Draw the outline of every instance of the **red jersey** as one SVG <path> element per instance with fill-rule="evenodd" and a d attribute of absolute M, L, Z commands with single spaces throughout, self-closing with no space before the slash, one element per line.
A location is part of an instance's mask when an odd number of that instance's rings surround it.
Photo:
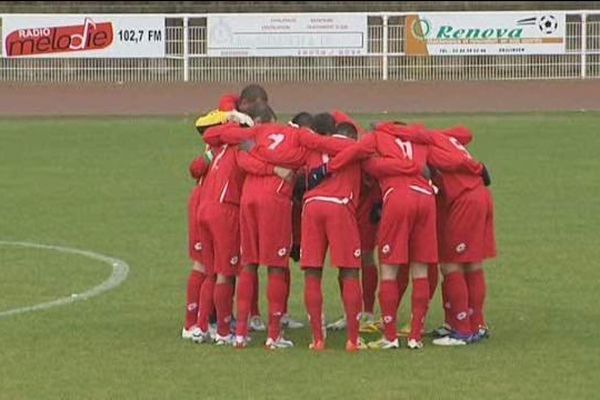
<path fill-rule="evenodd" d="M 361 182 L 361 177 L 362 173 L 360 163 L 356 162 L 348 165 L 326 179 L 317 186 L 304 194 L 304 202 L 316 200 L 335 202 L 342 204 L 350 204 L 355 209 L 357 208 L 360 196 Z M 325 153 L 313 152 L 307 157 L 306 166 L 308 171 L 318 167 L 324 163 L 329 162 L 329 155 Z M 355 142 L 343 136 L 334 135 L 332 136 L 347 141 L 347 148 Z"/>
<path fill-rule="evenodd" d="M 428 164 L 435 168 L 439 173 L 435 176 L 435 181 L 445 198 L 451 202 L 463 192 L 483 185 L 481 174 L 483 166 L 474 159 L 463 145 L 471 142 L 472 136 L 466 128 L 459 127 L 440 132 L 423 130 L 398 133 L 402 138 L 428 145 Z"/>
<path fill-rule="evenodd" d="M 214 151 L 215 155 L 209 169 L 203 182 L 203 188 L 202 201 L 239 204 L 245 172 L 245 170 L 257 175 L 273 175 L 273 166 L 252 158 L 248 154 L 239 151 L 235 145 L 223 144 Z M 214 133 L 225 132 L 233 126 L 228 124 L 213 127 L 207 130 L 205 134 Z"/>
<path fill-rule="evenodd" d="M 206 143 L 212 146 L 224 144 L 239 144 L 251 139 L 255 144 L 249 153 L 252 157 L 267 163 L 295 170 L 305 165 L 312 150 L 330 154 L 335 154 L 349 145 L 344 139 L 329 138 L 317 135 L 310 130 L 272 123 L 259 124 L 253 128 L 241 128 L 232 124 L 230 129 L 219 131 L 207 131 L 204 136 Z M 256 177 L 254 174 L 247 177 L 247 185 L 252 191 L 278 193 L 291 197 L 294 185 L 275 176 Z"/>
<path fill-rule="evenodd" d="M 382 131 L 376 131 L 371 134 L 366 135 L 355 145 L 338 154 L 330 164 L 330 170 L 334 171 L 354 161 L 371 158 L 362 165 L 366 172 L 378 180 L 384 194 L 392 187 L 405 187 L 420 191 L 432 192 L 429 183 L 419 174 L 426 163 L 426 145 L 413 146 L 410 142 L 404 142 Z"/>

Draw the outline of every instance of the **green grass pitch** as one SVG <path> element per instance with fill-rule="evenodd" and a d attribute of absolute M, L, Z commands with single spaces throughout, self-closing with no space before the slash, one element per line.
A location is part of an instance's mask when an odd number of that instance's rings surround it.
<path fill-rule="evenodd" d="M 190 264 L 186 256 L 186 201 L 193 184 L 187 173 L 188 162 L 202 149 L 190 119 L 7 119 L 0 121 L 0 240 L 29 241 L 89 250 L 123 259 L 132 266 L 129 278 L 121 287 L 91 300 L 44 311 L 0 319 L 0 399 L 446 399 L 590 399 L 598 396 L 600 360 L 598 285 L 600 281 L 600 157 L 600 113 L 559 113 L 555 114 L 442 115 L 414 115 L 407 118 L 440 127 L 462 122 L 474 130 L 473 154 L 488 164 L 494 180 L 499 258 L 487 265 L 488 289 L 487 313 L 493 336 L 482 344 L 460 348 L 437 348 L 427 343 L 424 351 L 344 353 L 344 334 L 333 334 L 323 355 L 308 352 L 309 329 L 288 332 L 298 346 L 290 351 L 266 352 L 261 345 L 265 335 L 258 335 L 246 352 L 180 341 L 186 281 Z M 0 311 L 47 301 L 89 288 L 109 277 L 110 267 L 100 262 L 66 254 L 0 246 Z M 325 278 L 326 313 L 330 320 L 342 314 L 334 272 L 329 270 Z M 304 320 L 299 269 L 294 266 L 291 314 Z M 432 327 L 442 321 L 439 292 L 433 302 L 427 324 Z M 401 116 L 361 116 L 361 122 Z M 400 320 L 406 321 L 406 296 Z M 265 311 L 264 288 L 261 292 L 261 310 Z"/>

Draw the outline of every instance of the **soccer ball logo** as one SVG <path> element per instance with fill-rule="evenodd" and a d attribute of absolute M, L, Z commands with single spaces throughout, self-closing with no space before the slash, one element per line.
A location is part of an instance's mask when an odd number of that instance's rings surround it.
<path fill-rule="evenodd" d="M 541 17 L 540 17 L 538 21 L 538 27 L 540 31 L 548 35 L 553 33 L 557 30 L 558 26 L 558 22 L 556 18 L 552 15 L 545 15 Z"/>

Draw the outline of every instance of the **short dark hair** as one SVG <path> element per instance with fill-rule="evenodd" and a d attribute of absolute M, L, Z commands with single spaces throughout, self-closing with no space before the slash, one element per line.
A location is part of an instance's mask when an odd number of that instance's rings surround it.
<path fill-rule="evenodd" d="M 348 122 L 340 122 L 340 123 L 336 125 L 336 134 L 342 135 L 349 138 L 356 139 L 357 139 L 358 136 L 358 132 L 356 128 L 352 123 Z"/>
<path fill-rule="evenodd" d="M 268 98 L 267 93 L 263 87 L 256 84 L 252 84 L 247 86 L 241 91 L 240 98 L 248 101 L 253 102 L 257 100 L 261 100 L 268 103 Z"/>
<path fill-rule="evenodd" d="M 291 122 L 301 127 L 308 127 L 308 128 L 312 127 L 314 120 L 313 116 L 310 113 L 306 112 L 300 112 L 292 118 Z"/>
<path fill-rule="evenodd" d="M 336 130 L 335 120 L 330 113 L 324 112 L 325 113 L 320 113 L 314 116 L 312 128 L 316 133 L 323 135 L 327 135 L 334 134 Z"/>

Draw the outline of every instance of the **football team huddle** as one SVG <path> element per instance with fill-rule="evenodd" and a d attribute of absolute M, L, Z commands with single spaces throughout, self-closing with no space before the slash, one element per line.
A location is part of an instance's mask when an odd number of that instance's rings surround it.
<path fill-rule="evenodd" d="M 399 336 L 406 336 L 406 348 L 423 349 L 424 321 L 441 272 L 443 279 L 441 286 L 445 323 L 432 332 L 434 345 L 457 346 L 479 342 L 489 335 L 483 312 L 486 289 L 483 261 L 496 256 L 492 197 L 488 187 L 492 181 L 484 164 L 474 159 L 467 149 L 473 135 L 463 126 L 441 129 L 394 121 L 372 123 L 369 133 L 343 112 L 299 113 L 288 123 L 277 123 L 266 92 L 260 85 L 249 85 L 238 95 L 223 95 L 217 109 L 197 119 L 195 124 L 206 145 L 205 153 L 193 161 L 189 171 L 197 183 L 189 199 L 189 255 L 194 263 L 188 281 L 185 325 L 181 337 L 197 342 L 246 348 L 250 340 L 250 331 L 267 330 L 266 349 L 286 349 L 295 345 L 284 337 L 284 330 L 304 327 L 289 316 L 287 306 L 290 293 L 290 258 L 299 263 L 304 275 L 304 302 L 312 335 L 310 350 L 319 351 L 326 349 L 327 329 L 347 330 L 346 350 L 352 352 L 364 349 L 399 349 Z M 344 317 L 327 325 L 323 312 L 322 275 L 327 253 L 331 265 L 337 268 Z M 259 312 L 258 266 L 267 268 L 268 321 L 265 327 Z M 412 287 L 410 324 L 397 330 L 397 309 L 410 282 Z M 383 332 L 381 339 L 365 344 L 359 333 Z M 382 318 L 376 320 L 373 307 L 377 295 Z"/>

